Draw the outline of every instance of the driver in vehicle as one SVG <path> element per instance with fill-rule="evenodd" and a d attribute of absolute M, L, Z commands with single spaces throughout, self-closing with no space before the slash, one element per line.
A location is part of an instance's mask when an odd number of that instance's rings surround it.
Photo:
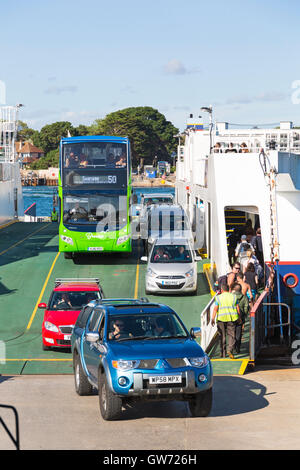
<path fill-rule="evenodd" d="M 156 253 L 154 257 L 154 261 L 169 260 L 169 256 L 168 254 L 164 252 L 163 248 L 159 247 L 158 246 Z"/>
<path fill-rule="evenodd" d="M 66 293 L 62 293 L 60 299 L 57 300 L 57 304 L 56 302 L 53 307 L 58 310 L 62 310 L 66 309 L 73 308 L 69 295 Z"/>
<path fill-rule="evenodd" d="M 117 319 L 112 322 L 112 326 L 113 330 L 109 333 L 109 339 L 115 340 L 132 337 L 132 334 L 126 331 L 124 321 L 121 319 Z"/>
<path fill-rule="evenodd" d="M 88 217 L 88 213 L 86 209 L 83 207 L 79 206 L 79 203 L 76 203 L 74 207 L 69 211 L 68 218 L 70 218 L 83 219 Z"/>

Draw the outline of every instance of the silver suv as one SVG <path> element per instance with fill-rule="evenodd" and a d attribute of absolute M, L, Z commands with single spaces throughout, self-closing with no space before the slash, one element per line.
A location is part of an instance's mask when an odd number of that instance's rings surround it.
<path fill-rule="evenodd" d="M 197 261 L 201 260 L 200 256 L 195 255 L 189 240 L 184 238 L 161 238 L 156 240 L 151 250 L 149 257 L 144 256 L 140 257 L 142 261 L 148 261 L 146 276 L 146 294 L 157 293 L 196 293 L 197 289 Z"/>

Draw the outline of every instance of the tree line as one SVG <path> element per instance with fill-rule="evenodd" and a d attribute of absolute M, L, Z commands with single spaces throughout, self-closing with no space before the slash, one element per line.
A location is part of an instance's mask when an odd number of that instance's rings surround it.
<path fill-rule="evenodd" d="M 84 125 L 74 126 L 68 121 L 62 121 L 45 125 L 40 131 L 29 128 L 26 123 L 19 121 L 17 140 L 28 140 L 44 151 L 45 156 L 34 162 L 30 165 L 31 169 L 45 169 L 51 166 L 57 167 L 59 160 L 59 143 L 62 137 L 73 136 L 97 135 L 125 136 L 129 137 L 131 143 L 132 165 L 136 168 L 143 160 L 143 164 L 151 164 L 156 156 L 158 160 L 171 161 L 171 153 L 176 152 L 177 140 L 175 136 L 180 131 L 157 110 L 151 107 L 131 107 L 111 113 L 102 119 L 96 119 L 92 125 L 88 126 Z"/>

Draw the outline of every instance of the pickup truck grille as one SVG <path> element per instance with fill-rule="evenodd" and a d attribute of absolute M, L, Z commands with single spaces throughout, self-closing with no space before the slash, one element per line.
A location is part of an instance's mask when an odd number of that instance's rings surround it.
<path fill-rule="evenodd" d="M 184 359 L 185 358 L 166 358 L 165 361 L 167 361 L 167 362 L 171 368 L 179 368 L 186 367 L 186 363 Z M 145 359 L 141 360 L 139 365 L 139 369 L 155 369 L 156 365 L 159 360 L 159 359 Z"/>

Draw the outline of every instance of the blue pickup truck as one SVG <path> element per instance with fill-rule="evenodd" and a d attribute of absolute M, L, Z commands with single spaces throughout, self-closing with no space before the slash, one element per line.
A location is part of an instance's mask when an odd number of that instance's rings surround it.
<path fill-rule="evenodd" d="M 179 317 L 171 308 L 163 304 L 151 303 L 146 299 L 102 299 L 92 301 L 81 310 L 71 336 L 75 385 L 76 392 L 80 395 L 90 395 L 98 388 L 100 411 L 103 419 L 112 420 L 121 417 L 122 405 L 139 400 L 188 400 L 191 416 L 207 416 L 210 412 L 212 404 L 212 394 L 213 374 L 210 360 L 196 341 L 196 336 L 200 335 L 200 328 L 192 328 L 189 332 Z"/>

